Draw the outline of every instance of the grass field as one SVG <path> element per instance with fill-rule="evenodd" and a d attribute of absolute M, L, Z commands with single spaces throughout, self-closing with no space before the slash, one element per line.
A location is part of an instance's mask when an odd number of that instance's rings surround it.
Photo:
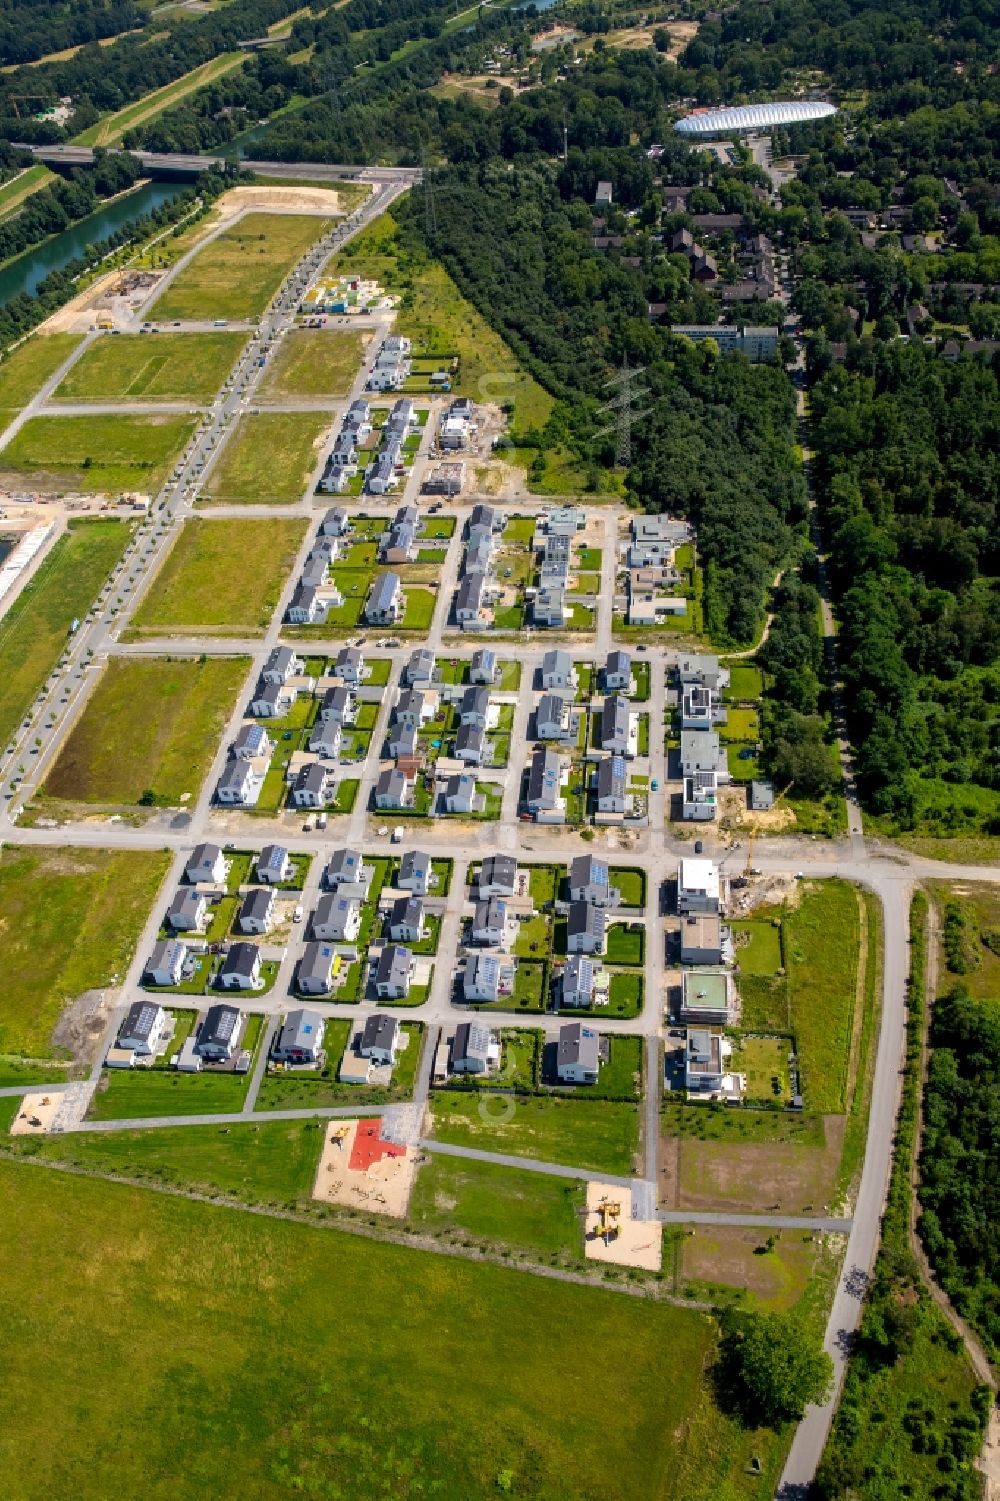
<path fill-rule="evenodd" d="M 75 144 L 107 147 L 117 145 L 127 131 L 148 123 L 164 111 L 177 105 L 191 93 L 214 82 L 246 61 L 247 54 L 241 51 L 220 54 L 159 89 L 155 90 L 120 110 L 104 117 L 74 138 Z"/>
<path fill-rule="evenodd" d="M 80 343 L 82 335 L 71 333 L 37 335 L 28 340 L 0 363 L 0 424 L 6 424 L 41 388 Z"/>
<path fill-rule="evenodd" d="M 567 1251 L 582 1255 L 582 1237 L 579 1210 L 584 1201 L 583 1185 L 529 1171 L 433 1155 L 418 1173 L 410 1201 L 410 1219 L 418 1227 L 433 1234 L 453 1230 L 469 1233 L 488 1243 L 510 1246 L 520 1250 L 550 1254 Z"/>
<path fill-rule="evenodd" d="M 128 335 L 99 338 L 72 367 L 53 395 L 53 401 L 77 402 L 184 400 L 211 403 L 239 355 L 247 336 L 237 330 L 206 333 L 159 333 L 155 335 Z"/>
<path fill-rule="evenodd" d="M 153 304 L 152 315 L 158 320 L 176 319 L 197 320 L 208 318 L 248 319 L 263 313 L 289 270 L 329 227 L 332 221 L 318 216 L 250 212 L 214 238 L 183 269 Z"/>
<path fill-rule="evenodd" d="M 324 1134 L 313 1122 L 274 1122 L 230 1126 L 224 1135 L 215 1126 L 189 1126 L 113 1132 L 85 1132 L 47 1138 L 22 1138 L 18 1148 L 21 1155 L 43 1157 L 73 1163 L 97 1172 L 147 1178 L 152 1182 L 183 1186 L 204 1192 L 222 1192 L 249 1202 L 283 1204 L 309 1198 Z"/>
<path fill-rule="evenodd" d="M 0 187 L 0 219 L 7 217 L 29 197 L 42 188 L 50 185 L 56 181 L 56 174 L 48 168 L 40 164 L 36 164 L 23 170 Z"/>
<path fill-rule="evenodd" d="M 0 1049 L 39 1058 L 50 1052 L 52 1029 L 65 1005 L 84 992 L 123 978 L 137 939 L 170 862 L 168 853 L 75 849 L 28 849 L 7 845 L 0 854 L 0 958 L 5 980 L 0 997 Z"/>
<path fill-rule="evenodd" d="M 47 780 L 45 790 L 48 795 L 73 801 L 135 805 L 148 788 L 160 802 L 174 803 L 184 794 L 196 797 L 249 666 L 246 658 L 209 658 L 201 661 L 156 659 L 112 658 L 71 732 Z"/>
<path fill-rule="evenodd" d="M 701 1379 L 715 1347 L 712 1323 L 695 1312 L 248 1215 L 20 1164 L 3 1163 L 0 1182 L 7 1211 L 0 1224 L 5 1327 L 12 1333 L 5 1352 L 6 1423 L 0 1436 L 0 1458 L 9 1493 L 30 1501 L 61 1492 L 69 1475 L 76 1501 L 105 1501 L 112 1465 L 115 1494 L 152 1501 L 189 1501 L 206 1496 L 258 1501 L 286 1494 L 413 1497 L 432 1493 L 441 1501 L 472 1501 L 501 1493 L 563 1501 L 570 1473 L 576 1501 L 603 1501 L 612 1474 L 617 1501 L 689 1501 L 763 1495 L 774 1478 L 776 1441 L 771 1433 L 745 1434 L 719 1416 Z M 607 1390 L 581 1362 L 571 1367 L 553 1330 L 582 1327 L 616 1372 L 616 1422 L 607 1423 Z M 752 1451 L 761 1455 L 765 1476 L 745 1476 Z M 46 1246 L 44 1287 L 38 1281 L 38 1245 Z M 392 1318 L 374 1319 L 372 1308 L 391 1303 Z"/>
<path fill-rule="evenodd" d="M 203 1072 L 196 1074 L 181 1074 L 171 1070 L 108 1070 L 103 1073 L 99 1089 L 94 1095 L 87 1118 L 95 1120 L 151 1118 L 165 1116 L 237 1112 L 242 1109 L 249 1084 L 249 1076 L 230 1073 Z M 179 1181 L 183 1181 L 183 1163 L 178 1163 Z"/>
<path fill-rule="evenodd" d="M 431 1099 L 435 1136 L 441 1141 L 619 1175 L 630 1173 L 638 1146 L 638 1114 L 635 1106 L 626 1102 L 548 1097 L 519 1097 L 509 1121 L 504 1110 L 481 1113 L 477 1096 L 438 1094 Z"/>
<path fill-rule="evenodd" d="M 62 653 L 73 618 L 84 618 L 103 582 L 124 551 L 133 529 L 122 521 L 90 520 L 72 523 L 0 621 L 0 655 L 4 664 L 0 679 L 0 738 L 5 744 Z"/>
<path fill-rule="evenodd" d="M 782 966 L 781 937 L 780 925 L 761 919 L 755 920 L 734 921 L 730 924 L 737 946 L 736 953 L 741 973 L 752 975 L 768 976 L 776 974 Z M 745 933 L 746 941 L 740 941 Z"/>
<path fill-rule="evenodd" d="M 78 490 L 87 493 L 134 491 L 155 494 L 162 486 L 176 454 L 185 446 L 197 422 L 191 415 L 113 414 L 85 416 L 42 416 L 29 419 L 0 452 L 0 483 L 46 491 Z"/>
<path fill-rule="evenodd" d="M 338 330 L 297 328 L 288 331 L 282 339 L 256 391 L 265 400 L 278 398 L 341 397 L 348 395 L 361 363 L 368 337 L 360 333 Z"/>
<path fill-rule="evenodd" d="M 802 1088 L 810 1110 L 823 1113 L 845 1109 L 858 971 L 860 925 L 857 894 L 852 886 L 840 880 L 827 880 L 805 891 L 797 908 L 788 913 L 782 928 L 791 1004 L 792 1026 L 799 1052 Z"/>
<path fill-rule="evenodd" d="M 186 519 L 175 542 L 131 621 L 138 631 L 183 634 L 190 630 L 218 635 L 262 634 L 269 623 L 308 526 L 306 518 L 220 519 Z"/>
<path fill-rule="evenodd" d="M 319 446 L 331 427 L 331 415 L 319 412 L 265 413 L 242 416 L 210 474 L 203 491 L 205 497 L 220 501 L 247 503 L 296 503 L 302 499 L 308 480 L 317 463 Z"/>
<path fill-rule="evenodd" d="M 521 368 L 514 353 L 463 296 L 442 265 L 404 250 L 391 217 L 381 216 L 331 262 L 337 273 L 352 273 L 375 277 L 389 290 L 403 292 L 397 330 L 412 339 L 415 353 L 458 354 L 461 363 L 455 389 L 477 401 L 514 402 L 514 426 L 519 430 L 543 426 L 554 408 L 553 398 Z"/>

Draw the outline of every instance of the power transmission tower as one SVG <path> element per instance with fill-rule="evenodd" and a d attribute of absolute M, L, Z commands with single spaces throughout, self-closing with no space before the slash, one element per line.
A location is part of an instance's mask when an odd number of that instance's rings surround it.
<path fill-rule="evenodd" d="M 594 436 L 600 437 L 614 431 L 616 443 L 616 467 L 626 469 L 630 467 L 632 460 L 632 430 L 637 420 L 647 414 L 650 407 L 639 405 L 649 393 L 648 388 L 638 384 L 644 372 L 642 367 L 631 369 L 625 354 L 620 371 L 604 384 L 613 389 L 614 395 L 598 409 L 614 419 Z"/>

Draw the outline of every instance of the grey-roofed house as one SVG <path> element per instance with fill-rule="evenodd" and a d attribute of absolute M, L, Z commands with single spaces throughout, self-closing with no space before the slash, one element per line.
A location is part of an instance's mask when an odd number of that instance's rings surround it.
<path fill-rule="evenodd" d="M 463 973 L 463 995 L 466 1002 L 494 1002 L 502 997 L 512 995 L 516 976 L 516 962 L 513 958 L 487 953 L 474 953 L 466 957 Z"/>
<path fill-rule="evenodd" d="M 261 935 L 267 934 L 273 924 L 276 901 L 275 893 L 272 887 L 257 887 L 246 893 L 241 904 L 238 920 L 240 932 Z"/>
<path fill-rule="evenodd" d="M 342 848 L 332 852 L 324 873 L 326 885 L 331 888 L 347 883 L 356 883 L 362 879 L 363 857 L 359 851 L 349 848 Z"/>
<path fill-rule="evenodd" d="M 410 723 L 397 723 L 390 726 L 387 736 L 386 744 L 389 755 L 395 759 L 420 755 L 418 728 Z"/>
<path fill-rule="evenodd" d="M 456 1029 L 451 1049 L 451 1071 L 460 1074 L 486 1074 L 499 1065 L 501 1053 L 500 1037 L 489 1028 L 477 1022 L 462 1022 Z"/>
<path fill-rule="evenodd" d="M 342 724 L 337 720 L 317 720 L 310 735 L 308 746 L 309 752 L 323 760 L 335 762 L 339 759 L 344 735 Z"/>
<path fill-rule="evenodd" d="M 277 1062 L 294 1065 L 307 1065 L 316 1064 L 321 1060 L 325 1021 L 317 1012 L 304 1008 L 298 1008 L 287 1013 L 273 1045 L 271 1056 Z"/>
<path fill-rule="evenodd" d="M 464 725 L 474 725 L 484 730 L 487 726 L 490 704 L 490 696 L 487 688 L 480 686 L 470 686 L 464 691 L 459 710 L 460 722 Z"/>
<path fill-rule="evenodd" d="M 341 678 L 344 683 L 350 686 L 357 687 L 362 683 L 365 669 L 365 659 L 360 649 L 352 647 L 342 648 L 335 659 L 334 668 L 335 675 Z"/>
<path fill-rule="evenodd" d="M 606 1062 L 609 1054 L 607 1041 L 600 1036 L 596 1029 L 582 1022 L 571 1022 L 560 1027 L 557 1048 L 557 1075 L 561 1083 L 597 1083 L 601 1062 Z"/>
<path fill-rule="evenodd" d="M 445 784 L 444 803 L 446 812 L 453 814 L 463 814 L 467 815 L 482 812 L 486 805 L 486 795 L 478 792 L 475 776 L 471 773 L 462 773 L 450 777 Z"/>
<path fill-rule="evenodd" d="M 343 887 L 320 894 L 312 919 L 312 930 L 314 937 L 321 940 L 352 944 L 359 934 L 362 918 L 362 904 L 355 896 L 346 894 Z"/>
<path fill-rule="evenodd" d="M 388 922 L 389 937 L 396 943 L 416 943 L 422 941 L 426 933 L 426 918 L 423 903 L 417 896 L 401 896 L 395 900 L 390 910 Z"/>
<path fill-rule="evenodd" d="M 454 752 L 455 758 L 469 765 L 477 766 L 483 764 L 486 757 L 487 743 L 484 728 L 473 724 L 464 724 L 459 726 L 455 739 Z"/>
<path fill-rule="evenodd" d="M 385 572 L 377 575 L 372 584 L 365 606 L 365 620 L 372 624 L 392 625 L 397 623 L 402 617 L 405 607 L 401 581 L 398 575 L 392 572 Z"/>
<path fill-rule="evenodd" d="M 495 896 L 513 897 L 517 883 L 518 869 L 516 858 L 508 855 L 498 854 L 485 857 L 480 867 L 477 880 L 477 890 L 481 899 Z"/>
<path fill-rule="evenodd" d="M 345 535 L 349 530 L 350 525 L 347 513 L 342 507 L 331 507 L 326 513 L 319 529 L 320 535 L 339 537 Z"/>
<path fill-rule="evenodd" d="M 539 821 L 560 822 L 565 821 L 565 802 L 562 791 L 565 773 L 564 764 L 556 752 L 547 747 L 536 746 L 532 754 L 529 771 L 526 800 L 528 809 Z"/>
<path fill-rule="evenodd" d="M 492 897 L 479 901 L 475 906 L 470 933 L 470 941 L 475 945 L 499 947 L 506 949 L 509 945 L 508 912 L 506 900 L 500 897 Z"/>
<path fill-rule="evenodd" d="M 376 783 L 374 794 L 375 807 L 385 809 L 410 809 L 414 804 L 414 784 L 404 773 L 397 768 L 383 770 Z"/>
<path fill-rule="evenodd" d="M 606 942 L 607 917 L 604 909 L 583 901 L 572 901 L 569 907 L 567 922 L 567 953 L 604 953 Z"/>
<path fill-rule="evenodd" d="M 172 1030 L 170 1014 L 162 1006 L 149 1000 L 138 1000 L 131 1005 L 118 1035 L 117 1046 L 131 1051 L 142 1058 L 155 1056 L 164 1038 L 169 1036 Z"/>
<path fill-rule="evenodd" d="M 236 1007 L 224 1004 L 215 1004 L 209 1008 L 198 1032 L 194 1050 L 202 1059 L 212 1062 L 227 1062 L 236 1050 L 244 1014 Z"/>
<path fill-rule="evenodd" d="M 430 855 L 417 851 L 407 851 L 402 857 L 399 871 L 395 883 L 398 888 L 419 895 L 427 895 L 431 885 L 432 863 Z"/>
<path fill-rule="evenodd" d="M 300 993 L 317 995 L 326 994 L 331 990 L 334 964 L 337 957 L 336 951 L 330 943 L 317 941 L 309 941 L 305 945 L 299 962 L 296 987 Z"/>
<path fill-rule="evenodd" d="M 603 673 L 605 690 L 609 692 L 619 690 L 627 694 L 631 690 L 632 678 L 632 663 L 630 654 L 622 650 L 613 650 L 608 653 Z"/>
<path fill-rule="evenodd" d="M 187 945 L 174 939 L 156 941 L 146 963 L 143 975 L 143 982 L 158 986 L 173 986 L 179 984 L 183 976 L 183 970 L 188 954 Z"/>
<path fill-rule="evenodd" d="M 356 698 L 351 688 L 345 685 L 335 685 L 326 691 L 319 707 L 318 718 L 324 722 L 334 722 L 344 725 L 353 722 L 356 712 Z"/>
<path fill-rule="evenodd" d="M 766 780 L 754 780 L 750 782 L 748 797 L 748 806 L 751 811 L 767 811 L 773 807 L 775 798 L 774 783 Z"/>
<path fill-rule="evenodd" d="M 479 684 L 490 686 L 495 683 L 499 674 L 498 669 L 499 665 L 495 651 L 489 648 L 480 648 L 474 652 L 470 663 L 469 676 L 470 683 Z"/>
<path fill-rule="evenodd" d="M 631 706 L 628 699 L 617 693 L 605 698 L 602 710 L 601 723 L 601 742 L 603 750 L 631 757 L 635 752 L 634 738 L 631 732 L 632 728 Z"/>
<path fill-rule="evenodd" d="M 434 680 L 436 661 L 434 653 L 426 648 L 419 648 L 411 654 L 404 670 L 404 678 L 407 686 L 413 687 L 431 686 Z"/>
<path fill-rule="evenodd" d="M 188 885 L 178 889 L 169 907 L 166 920 L 169 927 L 175 932 L 202 932 L 205 925 L 208 904 L 204 895 Z"/>
<path fill-rule="evenodd" d="M 570 865 L 569 884 L 571 901 L 585 902 L 598 907 L 615 907 L 619 904 L 620 896 L 619 890 L 610 883 L 610 868 L 607 862 L 594 854 L 586 853 L 574 857 Z"/>
<path fill-rule="evenodd" d="M 261 676 L 265 682 L 273 684 L 284 684 L 291 677 L 302 672 L 303 662 L 291 648 L 284 646 L 277 646 L 270 653 L 262 670 Z"/>
<path fill-rule="evenodd" d="M 325 808 L 333 799 L 336 787 L 335 779 L 331 770 L 317 761 L 302 766 L 297 774 L 292 789 L 292 802 L 296 807 L 317 808 Z"/>
<path fill-rule="evenodd" d="M 247 722 L 241 726 L 233 742 L 231 754 L 238 759 L 247 760 L 270 756 L 274 748 L 274 742 L 268 734 L 264 726 L 254 722 Z"/>
<path fill-rule="evenodd" d="M 243 942 L 236 942 L 231 945 L 219 971 L 216 982 L 219 988 L 242 990 L 260 989 L 262 985 L 260 952 L 256 945 Z"/>
<path fill-rule="evenodd" d="M 568 622 L 571 613 L 567 602 L 566 589 L 561 585 L 549 585 L 536 589 L 532 607 L 532 616 L 534 623 L 538 626 L 549 628 L 560 628 Z"/>
<path fill-rule="evenodd" d="M 721 966 L 728 949 L 729 932 L 723 926 L 719 913 L 694 913 L 683 917 L 680 926 L 680 956 L 682 964 Z"/>
<path fill-rule="evenodd" d="M 295 624 L 305 624 L 324 623 L 326 618 L 328 603 L 326 599 L 319 594 L 319 584 L 300 582 L 296 587 L 286 612 L 286 617 L 289 622 Z"/>
<path fill-rule="evenodd" d="M 196 846 L 185 868 L 185 878 L 191 884 L 207 883 L 219 884 L 225 881 L 228 867 L 223 852 L 219 846 L 209 843 L 203 843 Z"/>
<path fill-rule="evenodd" d="M 492 622 L 493 614 L 486 607 L 487 584 L 486 575 L 481 572 L 474 572 L 466 575 L 461 581 L 456 592 L 454 611 L 456 623 L 467 629 L 485 629 Z"/>
<path fill-rule="evenodd" d="M 437 696 L 415 689 L 404 689 L 398 699 L 393 711 L 393 717 L 396 724 L 419 728 L 434 717 L 437 704 Z"/>
<path fill-rule="evenodd" d="M 577 729 L 577 720 L 574 715 L 571 701 L 556 693 L 545 693 L 539 701 L 536 712 L 536 738 L 543 740 L 567 740 L 574 737 Z"/>
<path fill-rule="evenodd" d="M 393 1064 L 402 1040 L 402 1034 L 398 1018 L 390 1013 L 376 1011 L 367 1018 L 362 1034 L 359 1050 L 362 1057 L 367 1058 L 375 1064 L 384 1066 Z"/>
<path fill-rule="evenodd" d="M 216 798 L 219 803 L 225 805 L 249 807 L 255 806 L 259 798 L 264 782 L 264 774 L 257 764 L 249 761 L 230 758 L 227 762 L 216 786 Z"/>
<path fill-rule="evenodd" d="M 287 714 L 296 698 L 296 691 L 286 684 L 269 682 L 261 678 L 256 687 L 249 706 L 251 714 L 261 718 L 280 718 Z"/>
<path fill-rule="evenodd" d="M 560 992 L 560 1004 L 565 1007 L 591 1008 L 608 1003 L 610 988 L 610 975 L 600 962 L 586 955 L 577 953 L 570 955 L 562 972 Z"/>
<path fill-rule="evenodd" d="M 569 653 L 563 650 L 550 650 L 544 654 L 541 670 L 541 685 L 544 690 L 564 690 L 571 694 L 575 694 L 578 682 L 578 677 Z"/>
<path fill-rule="evenodd" d="M 288 850 L 279 845 L 269 844 L 262 849 L 255 862 L 256 879 L 266 884 L 279 885 L 289 879 L 293 869 Z"/>
<path fill-rule="evenodd" d="M 626 810 L 626 798 L 627 776 L 624 757 L 616 754 L 603 759 L 598 765 L 595 781 L 598 812 L 624 814 Z"/>
<path fill-rule="evenodd" d="M 382 949 L 377 962 L 375 976 L 375 990 L 379 997 L 393 999 L 403 998 L 408 995 L 416 965 L 414 957 L 408 949 L 397 944 L 388 944 Z"/>

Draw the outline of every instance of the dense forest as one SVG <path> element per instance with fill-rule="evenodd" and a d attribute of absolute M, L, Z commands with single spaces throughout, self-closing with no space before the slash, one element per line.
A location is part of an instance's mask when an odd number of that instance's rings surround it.
<path fill-rule="evenodd" d="M 0 261 L 8 259 L 48 236 L 57 233 L 94 211 L 102 201 L 129 189 L 141 175 L 141 169 L 135 157 L 123 154 L 101 156 L 92 168 L 76 169 L 65 178 L 59 178 L 48 187 L 41 189 L 28 198 L 19 213 L 0 224 Z"/>
<path fill-rule="evenodd" d="M 131 0 L 48 0 L 0 0 L 0 65 L 15 65 L 29 62 L 56 51 L 110 37 L 142 25 L 145 19 L 144 12 Z"/>

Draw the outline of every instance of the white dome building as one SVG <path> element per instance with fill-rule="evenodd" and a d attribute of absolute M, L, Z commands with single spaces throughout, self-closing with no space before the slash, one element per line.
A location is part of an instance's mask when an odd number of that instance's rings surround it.
<path fill-rule="evenodd" d="M 709 138 L 730 132 L 752 132 L 780 125 L 790 125 L 827 118 L 837 113 L 836 106 L 824 101 L 776 101 L 750 105 L 716 109 L 697 110 L 677 121 L 674 127 L 677 132 L 688 137 Z"/>

